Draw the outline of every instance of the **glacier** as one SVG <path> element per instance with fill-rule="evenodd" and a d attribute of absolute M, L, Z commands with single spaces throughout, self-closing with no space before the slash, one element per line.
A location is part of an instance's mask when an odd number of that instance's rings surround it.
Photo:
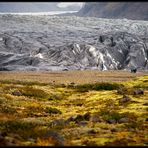
<path fill-rule="evenodd" d="M 7 14 L 0 14 L 0 71 L 23 70 L 52 70 L 50 71 L 59 70 L 82 70 L 87 69 L 110 70 L 130 69 L 134 67 L 141 70 L 148 70 L 148 21 L 144 21 L 123 19 L 109 19 L 90 17 L 67 16 L 45 15 L 33 15 L 25 14 L 27 15 Z"/>

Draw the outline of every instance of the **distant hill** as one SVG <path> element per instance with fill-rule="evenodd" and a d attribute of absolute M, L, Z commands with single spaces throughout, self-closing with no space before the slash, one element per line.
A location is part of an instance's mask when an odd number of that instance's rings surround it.
<path fill-rule="evenodd" d="M 88 16 L 92 17 L 109 18 L 124 18 L 138 20 L 148 20 L 148 2 L 87 2 L 83 7 L 77 14 L 79 16 Z"/>
<path fill-rule="evenodd" d="M 10 2 L 4 3 L 4 2 L 2 3 L 1 1 L 0 6 L 0 12 L 41 12 L 56 11 L 76 11 L 80 9 L 78 6 L 70 6 L 62 8 L 58 7 L 58 2 L 43 2 L 45 3 L 37 2 L 39 3 L 35 2 L 30 3 L 24 2 Z"/>

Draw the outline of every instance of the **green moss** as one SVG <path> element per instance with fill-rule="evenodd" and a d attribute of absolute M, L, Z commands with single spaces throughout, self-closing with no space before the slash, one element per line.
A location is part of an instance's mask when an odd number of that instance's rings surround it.
<path fill-rule="evenodd" d="M 17 111 L 15 108 L 8 106 L 4 105 L 6 106 L 1 106 L 0 111 L 2 113 L 10 114 L 14 114 L 18 112 Z"/>
<path fill-rule="evenodd" d="M 48 96 L 48 100 L 52 100 L 55 101 L 62 100 L 65 96 L 61 94 L 54 93 L 53 95 L 53 93 Z"/>
<path fill-rule="evenodd" d="M 136 129 L 136 130 L 141 128 L 143 126 L 141 122 L 137 121 L 133 121 L 135 122 L 126 123 L 125 126 L 127 129 Z"/>
<path fill-rule="evenodd" d="M 73 86 L 69 85 L 68 87 L 70 88 L 74 88 L 75 89 L 79 92 L 86 92 L 92 90 L 115 90 L 119 89 L 122 85 L 117 83 L 109 83 L 105 82 L 107 83 L 103 82 L 105 83 L 99 83 L 89 84 L 77 85 Z"/>
<path fill-rule="evenodd" d="M 0 83 L 5 84 L 17 84 L 30 86 L 33 85 L 43 86 L 50 85 L 50 83 L 41 83 L 37 81 L 23 81 L 17 80 L 13 80 L 9 79 L 11 80 L 0 80 Z"/>
<path fill-rule="evenodd" d="M 17 121 L 12 121 L 14 120 L 10 121 L 5 121 L 7 122 L 3 121 L 3 123 L 1 120 L 0 125 L 0 126 L 2 130 L 5 130 L 9 132 L 16 132 L 18 130 L 31 130 L 29 129 L 33 128 L 37 126 L 33 123 L 29 123 L 20 121 L 15 120 Z"/>
<path fill-rule="evenodd" d="M 4 97 L 0 97 L 0 106 L 3 104 L 7 103 L 7 101 Z"/>
<path fill-rule="evenodd" d="M 62 113 L 59 109 L 50 107 L 46 107 L 46 109 L 44 110 L 46 113 L 53 114 L 62 114 Z"/>
<path fill-rule="evenodd" d="M 38 88 L 30 87 L 32 86 L 28 86 L 21 88 L 20 91 L 22 94 L 22 95 L 31 97 L 44 98 L 48 98 L 49 94 L 44 91 L 44 90 Z"/>
<path fill-rule="evenodd" d="M 144 136 L 139 135 L 141 133 L 146 136 L 147 130 L 147 90 L 146 85 L 148 81 L 146 77 L 141 77 L 131 81 L 116 83 L 109 82 L 107 83 L 101 83 L 87 84 L 79 85 L 71 83 L 70 85 L 43 85 L 32 83 L 30 86 L 28 82 L 26 83 L 7 82 L 0 84 L 1 88 L 0 99 L 0 129 L 12 134 L 17 134 L 25 139 L 26 145 L 30 145 L 28 139 L 33 137 L 34 141 L 33 145 L 37 144 L 35 140 L 39 137 L 42 137 L 46 133 L 48 128 L 52 128 L 54 130 L 63 134 L 65 139 L 72 143 L 74 145 L 94 145 L 103 146 L 109 144 L 116 145 L 120 144 L 120 140 L 128 135 L 136 134 L 133 136 L 140 138 L 134 144 L 140 143 L 144 145 Z M 50 126 L 50 121 L 54 121 L 62 119 L 66 120 L 74 116 L 74 120 L 71 121 L 67 124 L 56 126 Z M 127 94 L 131 99 L 130 104 L 126 105 L 120 105 L 118 100 Z M 144 88 L 144 95 L 134 95 L 132 94 L 135 88 Z M 92 134 L 88 133 L 88 130 L 83 130 L 83 127 L 88 129 L 93 127 L 96 132 Z M 90 118 L 86 120 L 84 114 L 90 112 Z M 115 124 L 109 124 L 108 119 L 112 119 L 116 121 Z M 128 141 L 128 143 L 124 143 L 122 144 L 133 145 L 132 141 Z M 127 122 L 121 121 L 122 118 L 127 119 Z M 95 118 L 99 118 L 98 122 L 95 122 Z M 43 125 L 46 128 L 42 129 Z M 15 119 L 12 121 L 8 120 Z M 110 142 L 112 143 L 105 143 Z"/>
<path fill-rule="evenodd" d="M 144 76 L 140 77 L 137 77 L 135 80 L 133 79 L 130 81 L 123 82 L 123 85 L 126 87 L 128 87 L 133 88 L 131 87 L 135 88 L 133 87 L 137 88 L 141 88 L 148 89 L 148 83 L 147 79 L 148 81 L 148 76 Z"/>

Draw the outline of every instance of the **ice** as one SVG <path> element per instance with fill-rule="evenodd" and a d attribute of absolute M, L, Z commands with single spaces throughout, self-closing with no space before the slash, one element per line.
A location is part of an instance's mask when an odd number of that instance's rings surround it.
<path fill-rule="evenodd" d="M 147 70 L 148 66 L 148 21 L 144 21 L 123 19 L 107 19 L 91 17 L 65 16 L 59 16 L 47 14 L 39 13 L 37 14 L 0 14 L 0 69 L 15 70 L 27 69 L 36 70 L 51 70 L 80 69 L 96 69 L 100 70 L 117 69 L 126 69 L 130 68 L 130 65 L 134 65 L 136 68 Z M 100 37 L 102 37 L 102 41 L 99 41 Z"/>

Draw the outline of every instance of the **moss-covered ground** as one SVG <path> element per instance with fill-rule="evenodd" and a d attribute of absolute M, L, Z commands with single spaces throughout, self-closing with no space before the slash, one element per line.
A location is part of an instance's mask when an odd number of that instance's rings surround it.
<path fill-rule="evenodd" d="M 92 146 L 96 145 L 101 146 L 148 146 L 148 78 L 147 74 L 139 75 L 128 73 L 124 74 L 114 74 L 114 73 L 106 75 L 106 77 L 116 76 L 116 80 L 118 79 L 122 80 L 123 75 L 128 78 L 121 81 L 114 81 L 115 78 L 109 81 L 103 81 L 99 79 L 101 77 L 98 71 L 98 82 L 97 79 L 97 74 L 95 71 L 95 81 L 85 81 L 88 83 L 78 83 L 74 78 L 72 82 L 61 80 L 59 83 L 46 81 L 35 80 L 31 81 L 31 77 L 29 76 L 29 80 L 9 77 L 3 79 L 1 74 L 0 81 L 0 145 L 9 146 L 13 145 L 24 146 L 53 146 L 62 145 L 75 146 L 73 145 L 82 146 Z M 82 76 L 82 79 L 87 79 L 87 77 Z M 101 76 L 105 78 L 105 74 Z M 32 75 L 33 78 L 36 75 Z"/>

